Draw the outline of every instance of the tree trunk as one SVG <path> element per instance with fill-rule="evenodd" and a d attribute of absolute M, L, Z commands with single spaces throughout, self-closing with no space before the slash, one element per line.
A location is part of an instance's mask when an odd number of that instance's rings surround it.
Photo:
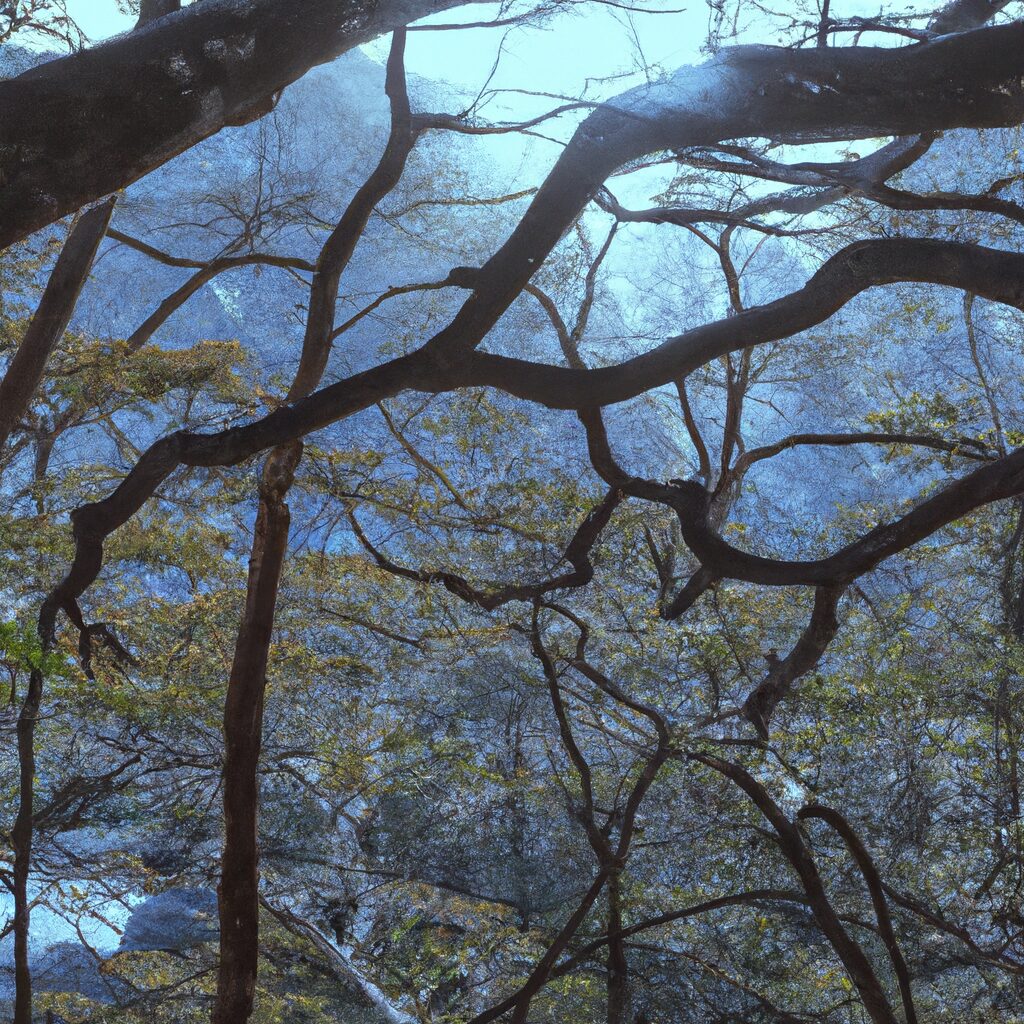
<path fill-rule="evenodd" d="M 258 763 L 260 754 L 267 664 L 278 588 L 289 532 L 289 509 L 284 500 L 303 448 L 299 442 L 275 450 L 267 460 L 263 476 L 249 571 L 246 603 L 236 643 L 224 712 L 225 755 L 223 801 L 225 829 L 221 882 L 218 888 L 221 953 L 213 1024 L 244 1024 L 252 1012 L 258 957 Z"/>
<path fill-rule="evenodd" d="M 302 443 L 297 441 L 274 448 L 265 462 L 248 580 L 247 597 L 228 686 L 224 718 L 225 745 L 224 788 L 225 843 L 219 892 L 220 960 L 217 997 L 212 1018 L 213 1024 L 245 1024 L 251 1014 L 258 966 L 258 773 L 267 665 L 277 593 L 288 534 L 288 506 L 284 503 L 302 453 Z M 404 68 L 405 31 L 394 32 L 385 85 L 392 105 L 391 136 L 379 163 L 353 198 L 321 250 L 310 292 L 309 310 L 299 365 L 286 398 L 291 403 L 317 388 L 329 359 L 335 308 L 341 276 L 375 206 L 397 184 L 417 135 L 412 131 Z"/>
<path fill-rule="evenodd" d="M 629 1024 L 630 1018 L 628 967 L 625 949 L 625 940 L 621 938 L 610 938 L 608 945 L 607 968 L 607 1024 Z M 618 936 L 623 929 L 621 901 L 621 871 L 614 871 L 609 875 L 608 888 L 608 909 L 606 933 L 610 936 Z"/>
<path fill-rule="evenodd" d="M 32 978 L 28 960 L 30 915 L 28 884 L 32 849 L 35 769 L 34 734 L 40 707 L 44 681 L 43 668 L 41 664 L 31 671 L 26 695 L 21 708 L 16 728 L 19 763 L 19 808 L 11 834 L 11 842 L 14 854 L 14 889 L 15 1003 L 14 1024 L 32 1024 Z M 50 651 L 55 637 L 56 606 L 49 598 L 41 607 L 38 628 L 43 658 Z"/>

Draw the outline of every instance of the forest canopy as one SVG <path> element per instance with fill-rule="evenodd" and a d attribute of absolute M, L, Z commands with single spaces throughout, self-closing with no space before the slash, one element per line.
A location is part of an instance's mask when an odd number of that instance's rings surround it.
<path fill-rule="evenodd" d="M 543 1024 L 1020 1024 L 1024 1019 L 1024 821 L 1021 808 L 1024 664 L 1024 7 L 1016 0 L 863 4 L 856 0 L 524 0 L 0 0 L 0 1018 L 20 1024 Z"/>

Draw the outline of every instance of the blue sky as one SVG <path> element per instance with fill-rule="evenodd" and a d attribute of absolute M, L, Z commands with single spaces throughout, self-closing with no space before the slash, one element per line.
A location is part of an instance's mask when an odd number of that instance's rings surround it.
<path fill-rule="evenodd" d="M 649 5 L 667 10 L 686 6 L 684 13 L 633 14 L 601 5 L 579 4 L 574 12 L 555 17 L 543 30 L 514 31 L 506 36 L 503 29 L 415 33 L 407 49 L 409 70 L 431 79 L 448 81 L 467 90 L 477 90 L 486 80 L 504 37 L 504 56 L 493 86 L 531 89 L 563 93 L 578 93 L 586 79 L 635 71 L 640 62 L 667 70 L 699 59 L 699 48 L 708 28 L 705 0 L 654 0 Z M 67 10 L 93 43 L 132 28 L 134 19 L 119 12 L 115 0 L 67 0 Z M 486 20 L 495 17 L 495 4 L 473 4 L 448 11 L 429 20 L 446 23 Z M 384 55 L 387 41 L 378 41 L 364 49 L 378 60 Z M 632 81 L 609 83 L 603 94 L 618 92 Z"/>

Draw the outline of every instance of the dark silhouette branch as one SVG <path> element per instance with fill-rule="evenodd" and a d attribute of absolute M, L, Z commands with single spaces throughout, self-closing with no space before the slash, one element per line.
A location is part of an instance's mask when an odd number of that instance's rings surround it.
<path fill-rule="evenodd" d="M 640 933 L 726 907 L 778 901 L 807 904 L 807 898 L 798 892 L 790 890 L 762 889 L 720 897 L 643 920 L 620 931 L 616 937 L 622 939 L 628 939 Z M 611 936 L 604 935 L 588 942 L 558 964 L 551 972 L 551 980 L 568 974 L 608 943 Z"/>
<path fill-rule="evenodd" d="M 0 82 L 0 108 L 5 112 L 0 137 L 0 250 L 91 201 L 122 188 L 225 126 L 245 123 L 269 111 L 282 90 L 310 69 L 378 36 L 430 14 L 460 6 L 462 0 L 308 0 L 297 15 L 294 0 L 222 0 L 216 3 L 197 3 L 158 18 L 136 30 L 69 57 L 48 62 L 13 79 Z"/>
<path fill-rule="evenodd" d="M 690 758 L 713 769 L 731 780 L 745 793 L 771 825 L 777 836 L 780 849 L 799 878 L 816 921 L 845 968 L 870 1018 L 877 1024 L 898 1024 L 897 1018 L 866 954 L 846 930 L 828 898 L 812 854 L 798 828 L 783 812 L 760 783 L 741 766 L 714 756 L 690 751 Z"/>
<path fill-rule="evenodd" d="M 394 575 L 423 584 L 439 583 L 452 594 L 489 612 L 512 601 L 534 601 L 553 591 L 584 586 L 593 579 L 594 569 L 590 553 L 623 497 L 613 489 L 585 518 L 566 547 L 560 560 L 569 563 L 572 569 L 536 583 L 495 583 L 485 588 L 473 585 L 464 577 L 452 571 L 412 569 L 392 561 L 369 540 L 350 507 L 349 517 L 355 537 L 380 568 Z"/>
<path fill-rule="evenodd" d="M 1024 255 L 961 243 L 921 239 L 882 239 L 853 243 L 826 261 L 802 288 L 775 301 L 693 329 L 625 362 L 595 369 L 561 367 L 482 352 L 469 353 L 461 362 L 456 379 L 468 385 L 485 384 L 549 407 L 575 409 L 620 403 L 651 389 L 677 380 L 716 358 L 751 347 L 790 338 L 823 322 L 866 289 L 902 281 L 937 284 L 969 291 L 988 299 L 1024 310 Z"/>
<path fill-rule="evenodd" d="M 157 330 L 198 291 L 221 273 L 244 266 L 268 266 L 313 272 L 315 267 L 305 260 L 266 254 L 250 254 L 245 256 L 227 257 L 212 261 L 201 268 L 182 285 L 163 300 L 154 311 L 127 339 L 127 352 L 133 353 L 149 342 Z"/>
<path fill-rule="evenodd" d="M 839 625 L 836 613 L 837 604 L 846 588 L 842 586 L 823 586 L 816 589 L 813 611 L 809 623 L 793 648 L 785 658 L 773 660 L 764 679 L 742 704 L 741 713 L 755 728 L 763 740 L 769 739 L 769 724 L 776 707 L 787 695 L 796 681 L 815 668 L 838 631 Z"/>
<path fill-rule="evenodd" d="M 983 442 L 969 438 L 960 438 L 952 441 L 926 434 L 909 434 L 865 431 L 846 433 L 812 433 L 792 435 L 778 442 L 746 451 L 738 457 L 732 468 L 733 474 L 742 475 L 754 463 L 770 458 L 798 446 L 817 446 L 840 447 L 867 444 L 919 447 L 945 452 L 976 461 L 988 462 L 996 458 L 995 452 Z"/>
<path fill-rule="evenodd" d="M 72 229 L 53 268 L 39 304 L 23 337 L 0 382 L 0 451 L 24 415 L 44 375 L 48 361 L 68 326 L 81 291 L 88 277 L 98 248 L 106 232 L 116 199 L 112 198 L 83 214 Z"/>
<path fill-rule="evenodd" d="M 917 1024 L 917 1015 L 913 998 L 909 970 L 895 934 L 880 875 L 869 852 L 847 819 L 838 810 L 818 804 L 807 804 L 797 812 L 797 819 L 817 818 L 824 821 L 840 835 L 854 859 L 869 891 L 880 933 L 888 951 L 898 983 L 904 1008 L 906 1024 Z"/>

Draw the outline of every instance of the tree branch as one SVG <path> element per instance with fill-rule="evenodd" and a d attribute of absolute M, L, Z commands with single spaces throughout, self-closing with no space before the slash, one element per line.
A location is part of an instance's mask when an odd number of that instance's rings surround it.
<path fill-rule="evenodd" d="M 797 819 L 819 818 L 832 827 L 842 838 L 858 866 L 870 894 L 880 933 L 885 944 L 897 976 L 907 1024 L 916 1024 L 918 1020 L 913 998 L 909 971 L 894 931 L 891 918 L 885 898 L 881 878 L 870 854 L 846 818 L 837 810 L 818 804 L 807 804 L 797 812 Z"/>
<path fill-rule="evenodd" d="M 463 0 L 306 0 L 298 17 L 293 0 L 222 0 L 216 3 L 197 3 L 85 51 L 46 63 L 0 85 L 0 109 L 5 111 L 0 137 L 0 250 L 100 196 L 117 191 L 227 125 L 244 123 L 269 111 L 280 91 L 310 69 L 378 36 L 430 14 L 460 6 Z"/>
<path fill-rule="evenodd" d="M 72 229 L 57 260 L 32 320 L 0 383 L 0 451 L 26 411 L 42 378 L 51 355 L 66 330 L 112 215 L 115 199 L 111 198 L 83 214 Z"/>

